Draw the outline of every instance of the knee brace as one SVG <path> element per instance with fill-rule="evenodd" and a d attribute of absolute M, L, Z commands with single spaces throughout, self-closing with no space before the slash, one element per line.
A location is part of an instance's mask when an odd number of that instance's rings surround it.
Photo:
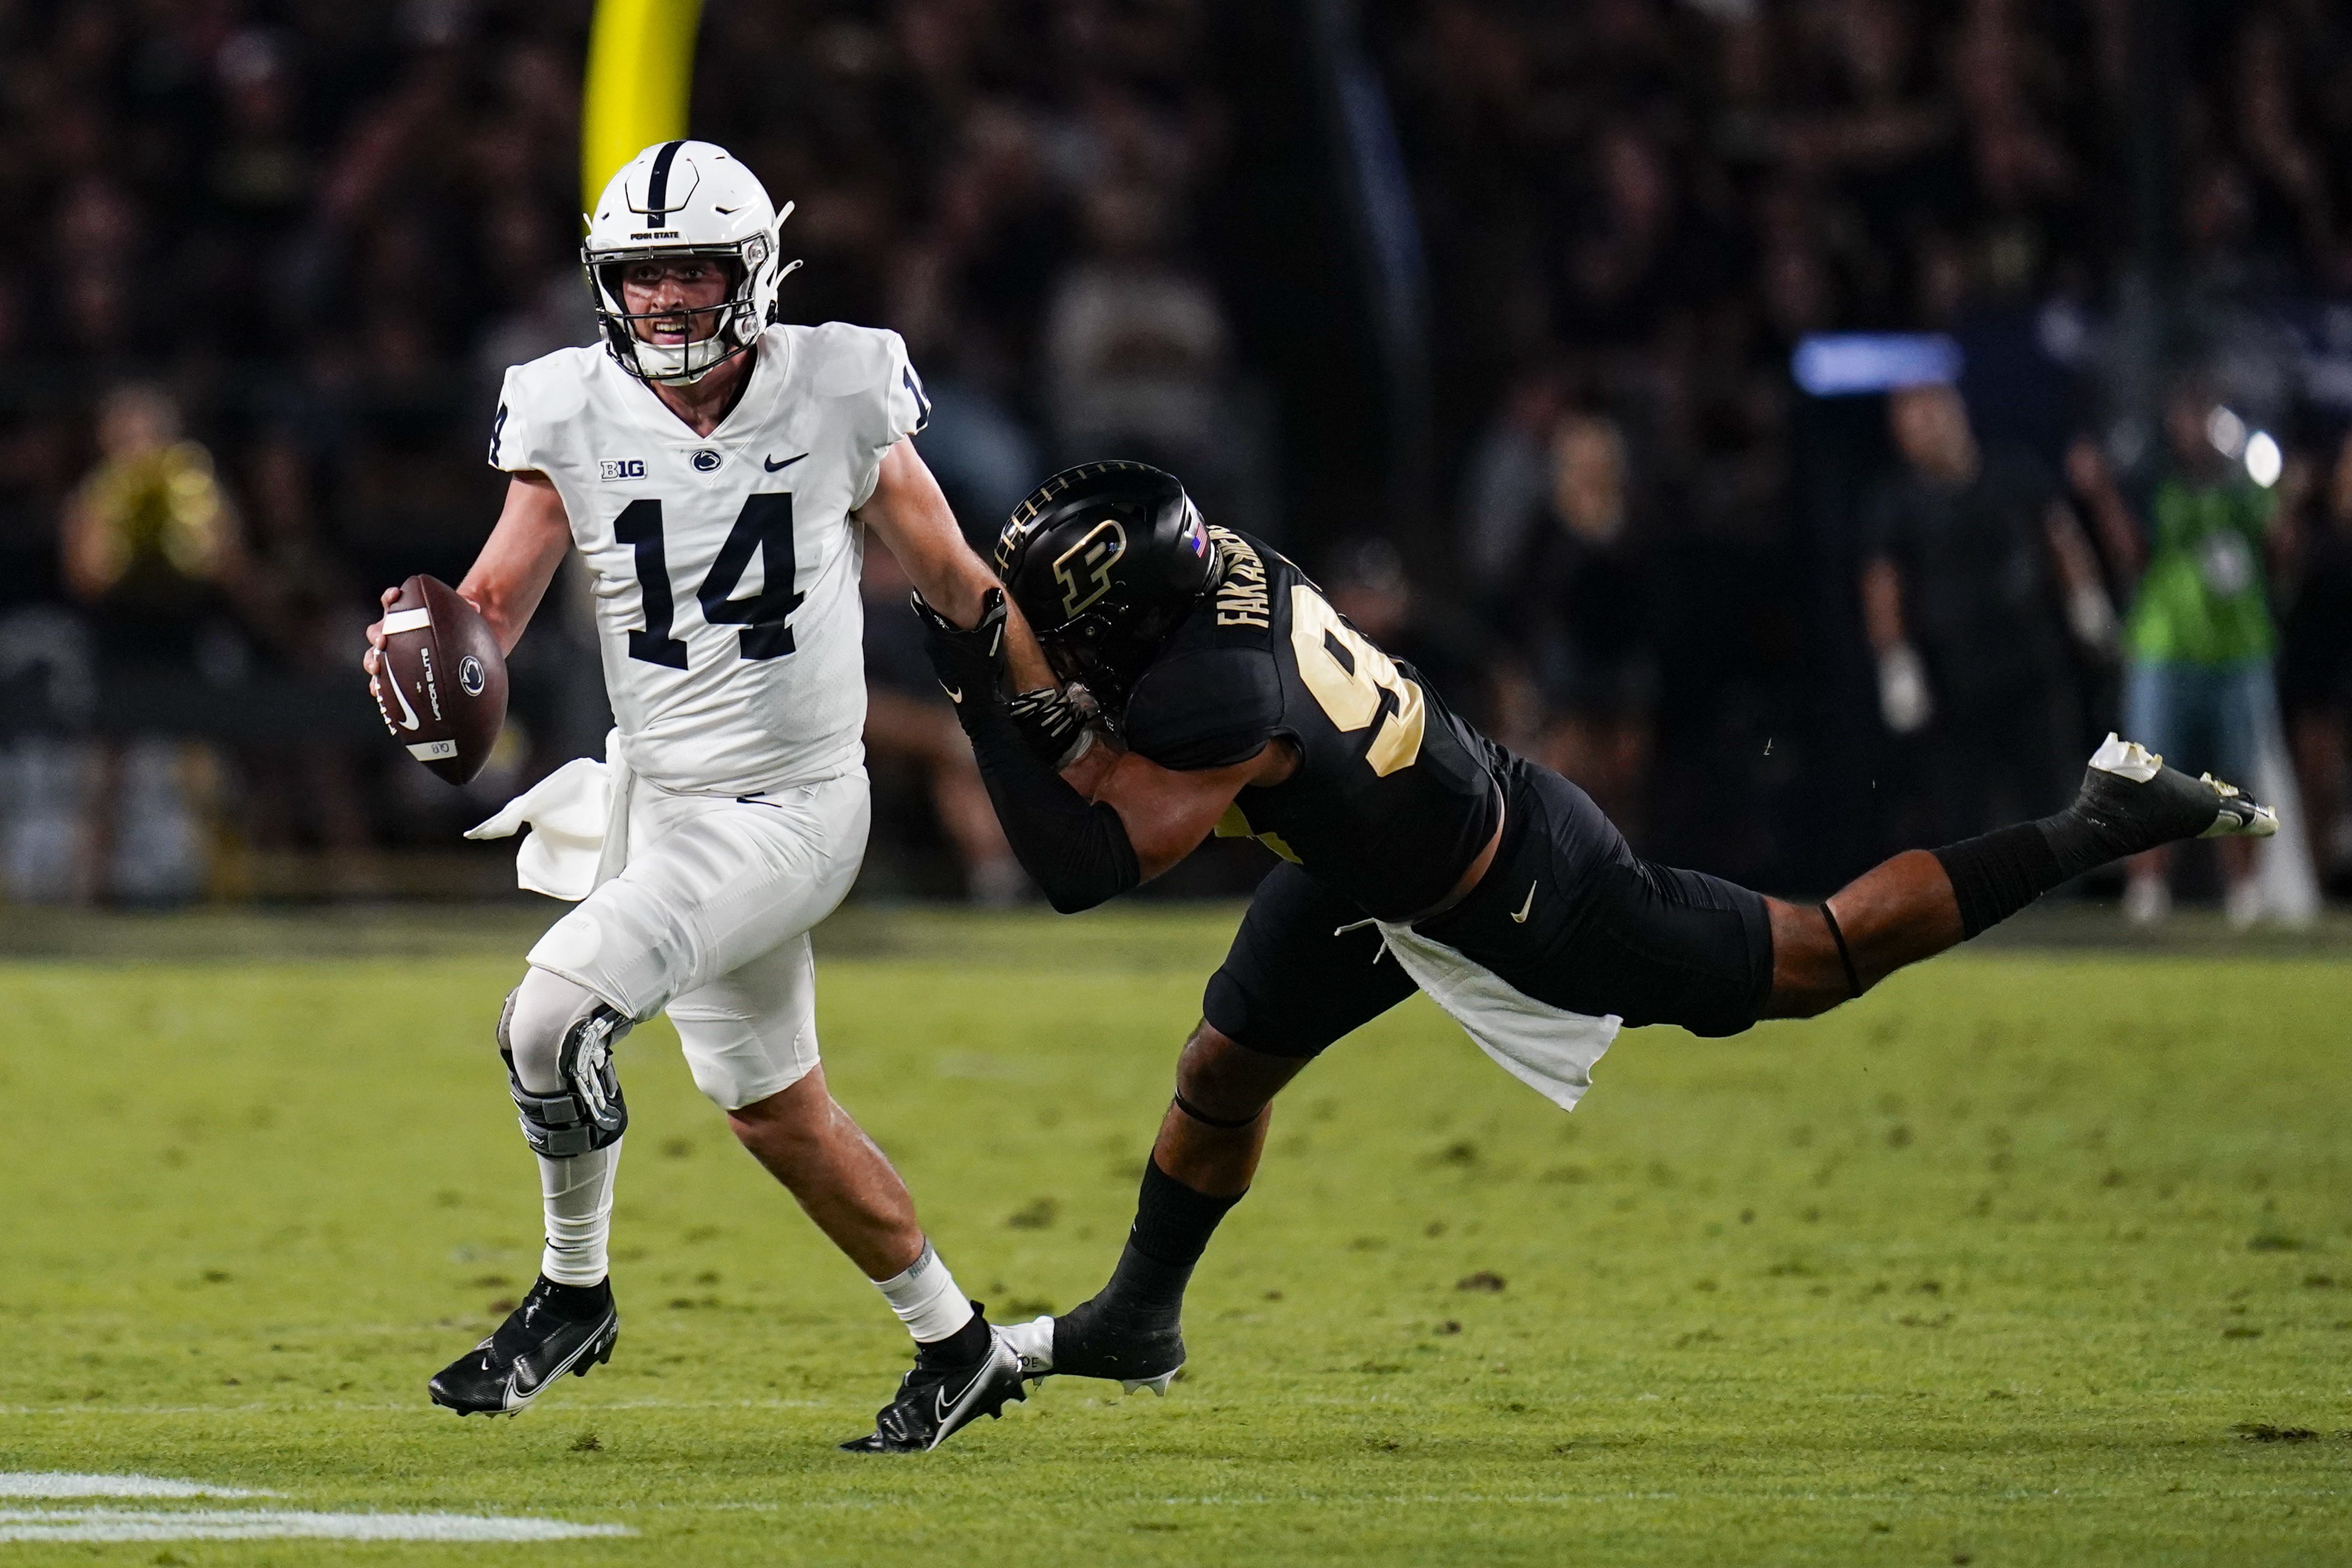
<path fill-rule="evenodd" d="M 581 1005 L 560 1025 L 555 1042 L 555 1071 L 562 1086 L 554 1094 L 539 1094 L 526 1088 L 517 1069 L 515 1022 L 520 986 L 506 1000 L 497 1036 L 523 1135 L 536 1154 L 548 1158 L 567 1158 L 607 1147 L 619 1141 L 627 1125 L 627 1113 L 613 1060 L 613 1049 L 634 1022 L 583 991 Z M 534 1039 L 522 1047 L 539 1055 L 546 1044 Z"/>

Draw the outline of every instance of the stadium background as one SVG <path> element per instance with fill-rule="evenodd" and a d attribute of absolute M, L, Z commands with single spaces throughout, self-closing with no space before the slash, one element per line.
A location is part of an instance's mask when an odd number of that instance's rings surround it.
<path fill-rule="evenodd" d="M 836 1454 L 906 1364 L 904 1334 L 710 1116 L 660 1019 L 626 1047 L 633 1154 L 614 1232 L 630 1331 L 619 1357 L 518 1423 L 457 1422 L 425 1403 L 421 1376 L 513 1309 L 541 1222 L 489 1041 L 518 956 L 562 906 L 513 894 L 509 851 L 454 835 L 606 722 L 575 614 L 554 603 L 524 647 L 510 753 L 470 795 L 446 790 L 385 741 L 352 666 L 375 589 L 414 570 L 461 572 L 497 502 L 480 452 L 499 368 L 587 331 L 570 255 L 588 5 L 1 1 L 0 621 L 0 1103 L 27 1108 L 0 1147 L 9 1248 L 0 1273 L 0 1562 L 222 1564 L 479 1561 L 483 1543 L 566 1536 L 565 1563 L 1324 1563 L 2310 1564 L 2352 1538 L 2343 1349 L 2352 1327 L 2344 915 L 2288 939 L 2224 942 L 2208 916 L 2124 942 L 2108 909 L 2041 910 L 1819 1020 L 1720 1042 L 1636 1030 L 1576 1117 L 1552 1113 L 1418 998 L 1360 1031 L 1285 1097 L 1260 1181 L 1192 1283 L 1183 1383 L 1164 1401 L 1063 1380 L 919 1463 Z M 1684 4 L 713 4 L 700 33 L 693 129 L 734 143 L 799 211 L 793 313 L 885 321 L 908 335 L 939 402 L 924 448 L 976 530 L 1061 456 L 1127 449 L 1177 465 L 1221 513 L 1271 531 L 1454 700 L 1593 785 L 1649 850 L 1794 891 L 2064 784 L 2018 761 L 2113 720 L 2125 663 L 2055 570 L 2130 606 L 2136 538 L 2176 462 L 2284 519 L 2265 541 L 2282 694 L 2326 871 L 2341 800 L 2351 507 L 2346 20 L 2327 5 Z M 884 634 L 870 648 L 882 825 L 861 897 L 818 930 L 828 1074 L 919 1194 L 925 1222 L 1002 1322 L 1083 1300 L 1126 1227 L 1176 1039 L 1234 923 L 1228 904 L 967 913 L 906 898 L 1012 895 L 919 660 Z M 1898 399 L 1914 455 L 1898 463 L 1881 383 L 1958 366 L 1985 458 L 1964 507 L 1918 460 L 1955 450 L 1938 393 Z M 1902 568 L 1938 716 L 1887 701 L 1882 569 Z M 1921 572 L 1920 538 L 1957 513 L 2001 547 Z M 1180 893 L 1243 886 L 1261 862 L 1234 845 L 1172 877 Z"/>
<path fill-rule="evenodd" d="M 1893 350 L 1956 356 L 1981 444 L 2079 518 L 2115 608 L 2129 608 L 2130 570 L 2096 514 L 2111 496 L 2137 517 L 2167 464 L 2163 409 L 2186 371 L 2237 420 L 2276 442 L 2272 600 L 2314 861 L 2337 869 L 2352 596 L 2352 23 L 2326 4 L 1598 0 L 1593 4 L 934 0 L 713 4 L 698 39 L 691 130 L 742 154 L 794 215 L 788 314 L 888 325 L 905 333 L 938 409 L 921 447 L 976 536 L 1058 463 L 1117 452 L 1177 468 L 1213 515 L 1268 534 L 1483 724 L 1584 780 L 1652 855 L 1785 890 L 1823 889 L 1891 847 L 2057 803 L 2062 771 L 1957 801 L 1933 786 L 2015 739 L 1948 715 L 1898 736 L 1883 713 L 1859 583 L 1898 470 L 1883 397 L 1800 384 L 1798 350 L 1894 332 Z M 460 577 L 499 505 L 481 452 L 499 371 L 591 332 L 574 256 L 585 4 L 94 3 L 0 6 L 0 216 L 19 240 L 0 261 L 0 895 L 19 904 L 484 895 L 509 888 L 507 848 L 460 846 L 457 832 L 562 759 L 596 751 L 606 717 L 575 591 L 558 591 L 518 654 L 511 744 L 480 781 L 452 792 L 383 738 L 354 664 L 376 590 L 417 570 Z M 887 580 L 870 638 L 879 819 L 865 894 L 1014 896 Z M 2052 726 L 2084 742 L 2116 722 L 2113 642 L 2075 636 L 2054 591 L 2011 609 Z M 1176 893 L 1244 888 L 1258 862 L 1232 845 L 1170 879 Z"/>

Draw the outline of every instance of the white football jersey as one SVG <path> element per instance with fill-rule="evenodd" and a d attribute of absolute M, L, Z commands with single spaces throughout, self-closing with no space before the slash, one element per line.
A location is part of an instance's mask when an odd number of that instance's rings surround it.
<path fill-rule="evenodd" d="M 599 346 L 565 349 L 508 371 L 489 449 L 493 467 L 544 474 L 557 488 L 592 580 L 604 667 L 625 758 L 635 772 L 670 791 L 736 795 L 835 777 L 860 764 L 866 701 L 859 591 L 863 532 L 850 516 L 871 497 L 885 452 L 925 425 L 929 405 L 896 332 L 834 323 L 769 326 L 757 341 L 751 378 L 740 402 L 709 437 L 698 436 Z"/>

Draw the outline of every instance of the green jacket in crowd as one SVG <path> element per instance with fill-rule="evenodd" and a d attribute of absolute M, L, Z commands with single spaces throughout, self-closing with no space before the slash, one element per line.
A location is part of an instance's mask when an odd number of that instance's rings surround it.
<path fill-rule="evenodd" d="M 2151 500 L 2151 555 L 2124 628 L 2124 651 L 2135 663 L 2222 665 L 2272 658 L 2277 637 L 2267 598 L 2264 548 L 2274 508 L 2274 495 L 2239 475 L 2212 486 L 2197 486 L 2173 475 L 2159 483 Z"/>

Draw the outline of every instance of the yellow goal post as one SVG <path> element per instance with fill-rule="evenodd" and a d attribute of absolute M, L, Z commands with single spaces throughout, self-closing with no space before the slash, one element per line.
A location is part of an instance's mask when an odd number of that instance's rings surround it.
<path fill-rule="evenodd" d="M 583 211 L 590 209 L 614 172 L 648 143 L 685 137 L 700 0 L 597 0 L 591 29 L 583 101 L 582 167 Z"/>

